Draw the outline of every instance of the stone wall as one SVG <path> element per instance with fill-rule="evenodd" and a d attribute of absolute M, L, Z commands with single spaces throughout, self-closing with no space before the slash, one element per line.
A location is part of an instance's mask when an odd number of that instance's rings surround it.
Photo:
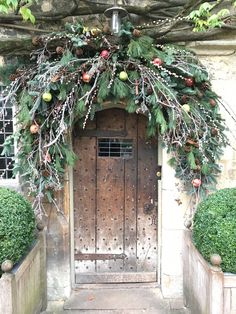
<path fill-rule="evenodd" d="M 158 283 L 160 284 L 164 297 L 169 298 L 177 298 L 181 299 L 183 296 L 183 260 L 182 253 L 184 222 L 187 217 L 192 215 L 192 208 L 188 199 L 181 190 L 179 181 L 174 178 L 174 170 L 168 166 L 167 162 L 169 158 L 165 150 L 162 150 L 160 145 L 159 152 L 159 159 L 158 163 L 162 165 L 162 179 L 159 184 L 158 243 Z M 61 205 L 62 213 L 56 211 L 54 207 L 48 205 L 48 218 L 46 223 L 47 227 L 48 269 L 48 295 L 50 300 L 64 299 L 69 297 L 72 285 L 71 263 L 70 259 L 71 245 L 74 239 L 70 239 L 71 225 L 71 220 L 73 208 L 70 203 L 69 197 L 72 192 L 72 186 L 69 193 L 69 177 L 67 177 L 65 186 L 67 198 L 63 199 L 63 192 L 58 195 Z M 191 43 L 190 48 L 195 50 L 203 62 L 209 69 L 212 74 L 212 83 L 215 90 L 221 96 L 223 101 L 232 115 L 236 115 L 235 97 L 236 64 L 235 41 L 228 39 L 229 40 L 200 43 Z M 222 106 L 222 113 L 225 117 L 228 126 L 230 131 L 228 133 L 231 146 L 227 147 L 220 163 L 222 167 L 222 173 L 218 181 L 218 188 L 231 187 L 236 187 L 236 123 Z M 53 0 L 47 0 L 42 3 L 44 13 L 53 8 Z M 227 295 L 236 295 L 235 290 L 226 291 Z"/>
<path fill-rule="evenodd" d="M 191 45 L 199 56 L 204 65 L 208 68 L 211 75 L 213 88 L 217 94 L 221 96 L 223 102 L 226 108 L 221 107 L 221 112 L 225 119 L 228 130 L 227 134 L 228 134 L 230 146 L 225 149 L 224 154 L 220 162 L 222 173 L 218 180 L 217 188 L 219 189 L 227 187 L 236 187 L 236 93 L 235 89 L 236 71 L 236 40 L 231 39 L 231 40 L 214 41 L 210 43 L 191 44 Z M 227 111 L 231 113 L 230 115 Z"/>

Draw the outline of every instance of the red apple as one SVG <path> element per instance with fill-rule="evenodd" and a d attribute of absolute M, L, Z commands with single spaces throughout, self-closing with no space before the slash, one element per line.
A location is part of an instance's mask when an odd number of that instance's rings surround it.
<path fill-rule="evenodd" d="M 90 82 L 91 78 L 91 77 L 88 73 L 84 72 L 86 73 L 83 73 L 82 78 L 83 82 L 88 83 Z"/>
<path fill-rule="evenodd" d="M 192 87 L 194 83 L 194 82 L 193 78 L 186 78 L 185 81 L 185 85 L 189 87 Z"/>
<path fill-rule="evenodd" d="M 192 181 L 192 185 L 195 187 L 200 187 L 201 183 L 202 183 L 201 180 L 196 178 L 197 179 L 193 179 Z"/>
<path fill-rule="evenodd" d="M 30 133 L 32 134 L 34 134 L 38 133 L 39 129 L 39 126 L 36 124 L 32 124 L 30 127 Z"/>
<path fill-rule="evenodd" d="M 214 107 L 215 107 L 217 103 L 216 102 L 214 99 L 210 99 L 210 101 L 209 101 L 211 106 Z"/>
<path fill-rule="evenodd" d="M 101 50 L 100 56 L 105 59 L 108 59 L 109 55 L 109 51 L 107 50 L 103 50 L 102 52 Z"/>
<path fill-rule="evenodd" d="M 155 58 L 153 61 L 154 66 L 155 65 L 160 66 L 164 63 L 163 62 L 160 58 Z"/>

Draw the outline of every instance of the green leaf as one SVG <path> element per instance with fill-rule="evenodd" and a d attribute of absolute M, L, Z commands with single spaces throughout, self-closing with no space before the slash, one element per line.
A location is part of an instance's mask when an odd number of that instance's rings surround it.
<path fill-rule="evenodd" d="M 46 195 L 49 202 L 50 203 L 54 202 L 53 201 L 53 195 L 51 191 L 47 190 L 46 191 Z"/>
<path fill-rule="evenodd" d="M 76 115 L 83 114 L 85 113 L 86 109 L 85 103 L 84 100 L 81 100 L 77 102 L 75 108 L 75 113 Z"/>
<path fill-rule="evenodd" d="M 60 64 L 63 66 L 68 66 L 68 64 L 71 60 L 75 59 L 75 58 L 72 53 L 73 52 L 71 52 L 68 50 L 66 50 L 63 56 L 60 61 Z"/>
<path fill-rule="evenodd" d="M 187 95 L 192 95 L 190 96 L 195 95 L 197 94 L 197 91 L 194 89 L 186 87 L 187 88 L 183 88 L 182 90 L 182 94 L 183 93 Z"/>
<path fill-rule="evenodd" d="M 110 89 L 108 89 L 108 85 L 109 85 L 111 78 L 111 73 L 110 71 L 106 71 L 101 74 L 98 86 L 99 90 L 98 91 L 97 97 L 99 102 L 101 102 L 107 98 L 110 92 Z"/>
<path fill-rule="evenodd" d="M 29 21 L 33 24 L 35 24 L 35 18 L 30 9 L 24 6 L 22 7 L 21 7 L 19 11 L 22 16 L 23 20 L 26 21 L 31 20 Z"/>
<path fill-rule="evenodd" d="M 132 81 L 139 80 L 140 79 L 140 75 L 139 72 L 135 71 L 129 71 L 128 74 L 129 79 Z"/>
<path fill-rule="evenodd" d="M 64 100 L 62 101 L 66 100 L 67 96 L 67 91 L 65 86 L 63 85 L 61 85 L 60 88 L 60 92 L 58 96 L 56 97 L 60 100 Z"/>
<path fill-rule="evenodd" d="M 130 92 L 129 86 L 124 82 L 119 79 L 120 78 L 115 78 L 114 82 L 112 86 L 112 93 L 115 97 L 119 99 L 123 98 L 127 98 L 125 97 L 129 96 Z"/>
<path fill-rule="evenodd" d="M 168 160 L 168 164 L 172 167 L 175 167 L 177 163 L 176 159 L 177 158 L 173 157 L 172 158 Z"/>
<path fill-rule="evenodd" d="M 76 37 L 72 37 L 71 40 L 76 48 L 86 46 L 87 44 L 87 42 L 79 37 L 77 35 Z"/>
<path fill-rule="evenodd" d="M 213 5 L 212 5 L 207 2 L 206 2 L 202 4 L 201 5 L 199 8 L 200 17 L 201 16 L 206 16 L 208 13 L 213 7 Z"/>
<path fill-rule="evenodd" d="M 195 161 L 195 157 L 193 153 L 194 152 L 190 152 L 189 154 L 188 152 L 187 159 L 188 163 L 191 169 L 194 170 L 197 168 L 196 162 Z"/>
<path fill-rule="evenodd" d="M 129 113 L 133 113 L 136 112 L 137 108 L 138 108 L 136 104 L 135 105 L 135 100 L 132 98 L 130 98 L 127 103 L 126 109 Z"/>
<path fill-rule="evenodd" d="M 1 4 L 0 5 L 0 12 L 5 13 L 5 14 L 9 13 L 9 7 L 5 5 Z"/>
<path fill-rule="evenodd" d="M 154 114 L 157 125 L 158 123 L 160 127 L 160 131 L 163 135 L 168 128 L 167 123 L 165 119 L 162 111 L 160 107 L 161 106 L 159 106 L 154 109 Z"/>
<path fill-rule="evenodd" d="M 176 126 L 176 114 L 174 110 L 168 108 L 167 111 L 169 120 L 168 118 L 168 125 L 169 129 L 174 129 Z"/>
<path fill-rule="evenodd" d="M 63 168 L 61 163 L 61 159 L 59 155 L 56 155 L 55 162 L 55 167 L 58 172 L 64 173 L 64 168 Z"/>
<path fill-rule="evenodd" d="M 157 50 L 152 46 L 153 40 L 151 37 L 146 36 L 142 36 L 137 39 L 132 39 L 129 44 L 127 54 L 132 58 L 146 58 L 147 60 L 151 60 L 155 55 Z"/>
<path fill-rule="evenodd" d="M 33 120 L 35 115 L 35 113 L 38 109 L 41 103 L 41 96 L 39 96 L 34 103 L 33 107 L 30 111 L 29 113 L 31 118 L 31 120 Z"/>
<path fill-rule="evenodd" d="M 201 170 L 201 172 L 205 175 L 209 174 L 210 172 L 210 168 L 208 164 L 203 164 Z"/>

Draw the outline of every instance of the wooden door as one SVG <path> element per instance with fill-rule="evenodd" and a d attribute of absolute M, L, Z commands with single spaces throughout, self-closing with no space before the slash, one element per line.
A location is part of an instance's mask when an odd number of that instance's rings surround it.
<path fill-rule="evenodd" d="M 146 282 L 156 281 L 157 261 L 157 183 L 156 179 L 157 161 L 157 142 L 146 138 L 146 118 L 136 114 L 129 114 L 121 109 L 109 109 L 97 113 L 94 121 L 90 122 L 84 131 L 74 128 L 74 149 L 78 156 L 78 160 L 74 172 L 74 231 L 75 283 Z"/>

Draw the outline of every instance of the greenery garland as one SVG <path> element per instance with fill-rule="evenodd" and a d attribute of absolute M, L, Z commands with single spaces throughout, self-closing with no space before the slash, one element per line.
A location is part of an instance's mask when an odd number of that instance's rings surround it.
<path fill-rule="evenodd" d="M 35 196 L 35 207 L 37 212 L 42 213 L 42 200 L 45 195 L 54 203 L 53 191 L 62 189 L 63 177 L 65 166 L 74 164 L 76 157 L 69 144 L 68 134 L 77 120 L 81 121 L 81 127 L 85 128 L 88 119 L 93 119 L 96 111 L 103 109 L 103 101 L 124 101 L 126 110 L 131 113 L 145 114 L 148 118 L 148 136 L 162 135 L 163 144 L 172 156 L 170 163 L 176 169 L 176 177 L 181 178 L 187 191 L 204 194 L 216 184 L 216 177 L 220 170 L 216 162 L 222 154 L 222 149 L 227 143 L 224 124 L 219 112 L 219 98 L 211 89 L 208 73 L 193 53 L 179 46 L 167 45 L 155 45 L 152 38 L 145 36 L 128 22 L 122 29 L 119 36 L 112 36 L 107 29 L 105 33 L 96 28 L 88 29 L 79 24 L 75 25 L 67 25 L 65 31 L 33 39 L 34 44 L 39 46 L 31 55 L 31 60 L 23 67 L 18 69 L 10 76 L 11 82 L 1 95 L 4 104 L 14 101 L 17 107 L 17 131 L 6 139 L 4 153 L 10 153 L 14 141 L 18 141 L 18 150 L 13 172 L 19 173 L 29 187 L 29 192 Z"/>

